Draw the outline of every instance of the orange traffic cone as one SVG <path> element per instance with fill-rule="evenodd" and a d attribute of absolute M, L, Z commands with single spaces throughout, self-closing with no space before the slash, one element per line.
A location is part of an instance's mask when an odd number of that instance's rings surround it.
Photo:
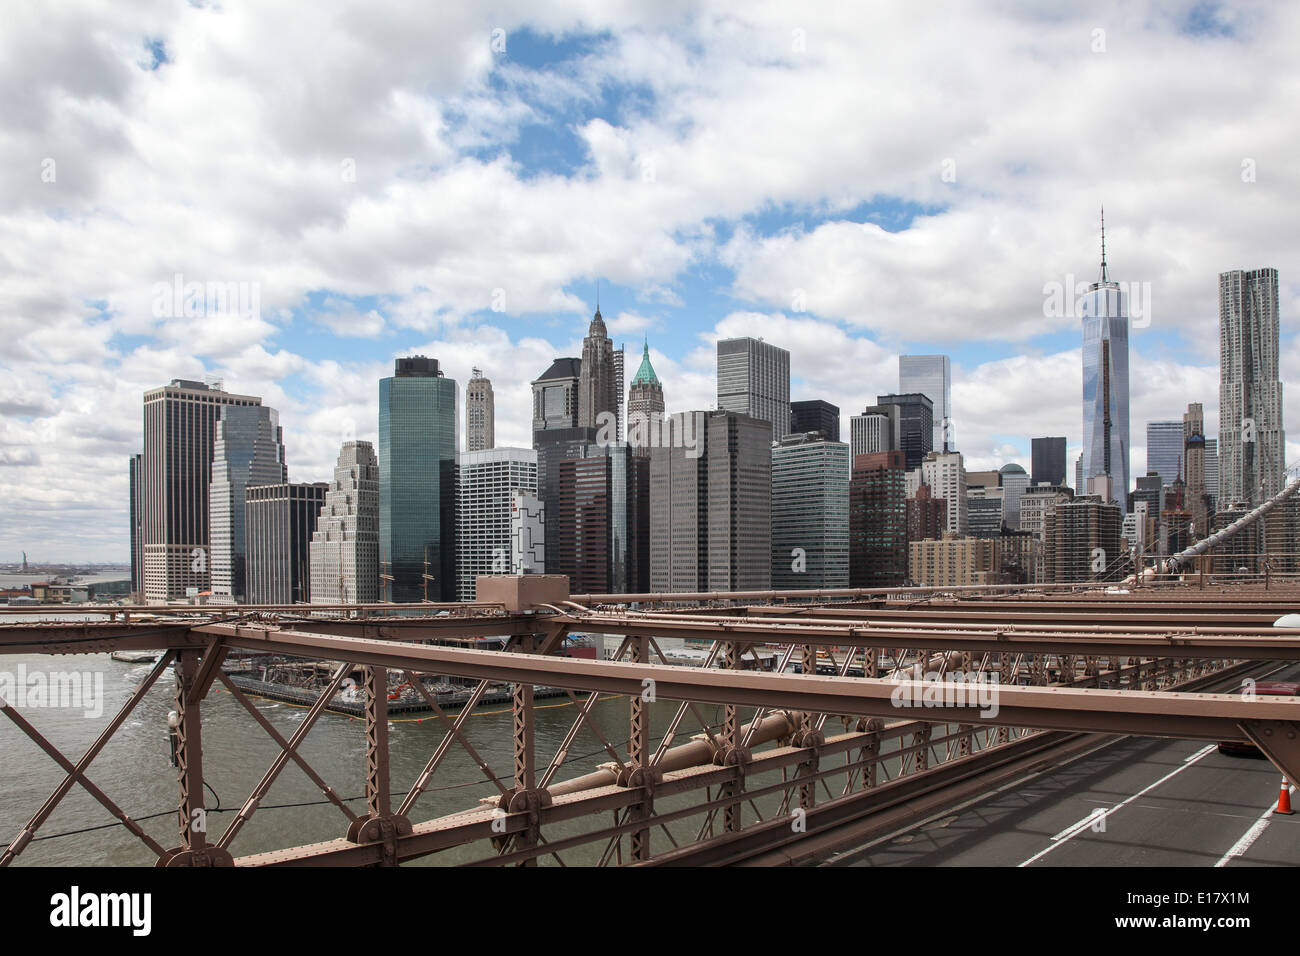
<path fill-rule="evenodd" d="M 1279 814 L 1285 814 L 1289 815 L 1294 813 L 1291 807 L 1290 794 L 1290 787 L 1285 777 L 1282 780 L 1278 804 L 1273 812 Z"/>

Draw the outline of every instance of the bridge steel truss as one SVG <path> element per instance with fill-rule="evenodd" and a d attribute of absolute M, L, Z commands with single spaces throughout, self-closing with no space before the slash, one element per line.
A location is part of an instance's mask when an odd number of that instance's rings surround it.
<path fill-rule="evenodd" d="M 329 619 L 233 609 L 148 620 L 0 624 L 0 654 L 78 654 L 160 647 L 165 652 L 80 758 L 67 757 L 12 703 L 0 698 L 0 713 L 62 768 L 66 777 L 0 854 L 0 866 L 17 860 L 68 792 L 81 786 L 166 866 L 390 865 L 469 846 L 473 865 L 702 864 L 803 861 L 978 792 L 1037 765 L 1094 747 L 1115 734 L 1254 742 L 1289 780 L 1300 779 L 1300 701 L 1202 692 L 1205 686 L 1259 673 L 1266 663 L 1300 661 L 1300 633 L 1269 626 L 1300 599 L 1298 591 L 1244 587 L 1217 593 L 1170 586 L 1121 595 L 1070 592 L 880 595 L 832 604 L 813 594 L 710 595 L 682 608 L 683 596 L 605 595 L 597 607 L 573 599 L 512 612 L 498 605 L 439 606 L 447 615 L 394 617 L 392 606 Z M 169 669 L 174 673 L 177 842 L 164 847 L 90 778 L 94 758 Z M 222 833 L 209 835 L 203 771 L 203 704 L 218 681 L 280 750 Z M 335 661 L 329 686 L 287 739 L 222 669 L 225 656 L 240 649 Z M 236 856 L 232 844 L 291 761 L 346 820 L 336 840 Z M 354 810 L 299 752 L 350 673 L 363 673 L 366 806 Z M 390 670 L 421 693 L 444 735 L 400 800 L 394 800 L 387 731 Z M 494 794 L 456 814 L 418 820 L 417 807 L 453 748 L 464 750 Z M 511 767 L 498 774 L 474 745 L 466 721 L 491 686 L 511 685 Z M 563 688 L 575 718 L 553 756 L 538 751 L 534 688 Z M 452 676 L 477 682 L 460 713 L 445 712 L 418 678 L 422 675 Z M 558 656 L 571 631 L 622 636 L 610 661 Z M 609 761 L 588 774 L 564 778 L 564 766 L 583 730 L 597 738 Z M 627 737 L 613 740 L 591 716 L 596 702 L 611 693 L 628 699 Z M 660 641 L 682 636 L 708 649 L 703 668 L 669 664 Z M 662 738 L 651 736 L 650 706 L 660 700 L 677 703 Z M 426 643 L 451 638 L 504 638 L 500 652 Z M 973 701 L 971 677 L 996 678 L 996 708 Z M 762 670 L 761 648 L 775 648 L 781 661 L 775 671 Z M 721 721 L 709 722 L 704 707 L 717 707 Z M 631 601 L 663 610 L 628 610 Z"/>

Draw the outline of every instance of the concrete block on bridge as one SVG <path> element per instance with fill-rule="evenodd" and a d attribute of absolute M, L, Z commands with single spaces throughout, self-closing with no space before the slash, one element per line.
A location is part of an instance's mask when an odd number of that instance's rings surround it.
<path fill-rule="evenodd" d="M 524 575 L 481 575 L 476 578 L 476 600 L 481 603 L 502 603 L 507 611 L 513 612 L 529 610 L 540 604 L 558 604 L 570 597 L 570 583 L 567 575 L 528 574 Z"/>

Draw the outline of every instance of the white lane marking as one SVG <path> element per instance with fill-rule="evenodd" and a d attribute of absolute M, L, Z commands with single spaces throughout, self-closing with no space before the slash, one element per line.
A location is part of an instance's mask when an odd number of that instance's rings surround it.
<path fill-rule="evenodd" d="M 1182 765 L 1123 801 L 1100 814 L 1091 814 L 1051 837 L 1052 844 L 1017 866 L 1025 867 L 1035 862 L 1066 843 L 1075 836 L 1093 826 L 1097 821 L 1102 820 L 1195 764 L 1215 750 L 1215 745 L 1211 744 L 1187 758 Z"/>
<path fill-rule="evenodd" d="M 1252 826 L 1243 835 L 1214 865 L 1215 868 L 1225 867 L 1230 860 L 1244 855 L 1263 833 L 1271 821 L 1276 804 L 1268 807 Z M 1294 793 L 1297 789 L 1292 785 L 1289 792 Z"/>

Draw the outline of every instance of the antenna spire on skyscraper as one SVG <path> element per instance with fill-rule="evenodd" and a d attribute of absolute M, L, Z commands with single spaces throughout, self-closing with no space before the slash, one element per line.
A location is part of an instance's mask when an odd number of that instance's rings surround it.
<path fill-rule="evenodd" d="M 1105 247 L 1104 216 L 1104 204 L 1101 209 L 1101 282 L 1108 281 Z"/>

